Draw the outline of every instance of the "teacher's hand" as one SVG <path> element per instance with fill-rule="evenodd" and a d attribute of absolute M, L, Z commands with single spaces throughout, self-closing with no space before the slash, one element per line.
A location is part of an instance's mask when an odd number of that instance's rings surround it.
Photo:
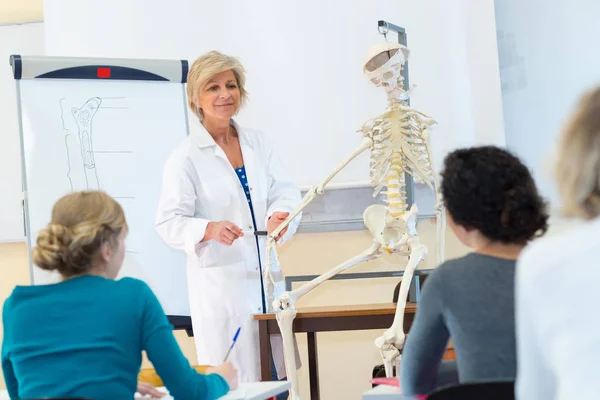
<path fill-rule="evenodd" d="M 221 221 L 217 222 L 209 222 L 207 226 L 204 240 L 214 240 L 218 242 L 226 245 L 230 245 L 243 234 L 240 228 L 236 225 L 229 221 Z"/>
<path fill-rule="evenodd" d="M 283 212 L 275 211 L 268 220 L 267 225 L 267 231 L 269 234 L 274 231 L 277 227 L 283 223 L 290 213 L 288 212 Z M 288 227 L 285 227 L 279 234 L 276 238 L 277 242 L 286 232 Z"/>

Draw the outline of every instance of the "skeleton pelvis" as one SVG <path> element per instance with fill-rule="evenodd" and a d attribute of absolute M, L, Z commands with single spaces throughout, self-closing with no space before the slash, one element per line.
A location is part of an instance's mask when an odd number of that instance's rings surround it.
<path fill-rule="evenodd" d="M 364 223 L 371 233 L 374 239 L 383 246 L 388 246 L 393 247 L 399 240 L 405 230 L 400 226 L 388 226 L 386 220 L 388 216 L 388 211 L 385 205 L 375 204 L 370 206 L 364 211 L 363 216 Z M 401 216 L 399 221 L 402 221 Z"/>
<path fill-rule="evenodd" d="M 375 204 L 370 206 L 364 211 L 363 216 L 364 224 L 369 230 L 376 241 L 384 247 L 395 248 L 402 239 L 404 234 L 408 234 L 408 236 L 412 236 L 416 234 L 416 221 L 418 210 L 416 203 L 412 205 L 410 210 L 397 217 L 391 217 L 386 206 L 379 204 Z"/>

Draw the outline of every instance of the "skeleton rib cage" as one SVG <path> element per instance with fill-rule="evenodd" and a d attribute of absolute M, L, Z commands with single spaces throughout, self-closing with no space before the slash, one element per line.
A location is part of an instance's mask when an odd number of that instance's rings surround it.
<path fill-rule="evenodd" d="M 392 216 L 397 216 L 407 211 L 406 185 L 404 173 L 410 174 L 416 182 L 424 183 L 428 185 L 432 191 L 435 190 L 432 162 L 427 144 L 429 127 L 436 123 L 430 117 L 409 107 L 405 102 L 391 103 L 385 113 L 367 122 L 360 130 L 364 135 L 370 137 L 373 141 L 370 158 L 369 173 L 371 185 L 374 189 L 373 196 L 384 194 Z M 395 177 L 398 182 L 393 182 Z M 387 191 L 381 191 L 385 187 Z"/>

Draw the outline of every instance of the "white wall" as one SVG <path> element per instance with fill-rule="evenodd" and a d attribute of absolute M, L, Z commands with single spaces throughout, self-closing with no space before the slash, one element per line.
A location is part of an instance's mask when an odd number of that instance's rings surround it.
<path fill-rule="evenodd" d="M 16 90 L 16 84 L 8 61 L 11 54 L 35 55 L 44 55 L 44 28 L 42 23 L 33 23 L 29 24 L 0 26 L 0 242 L 24 240 L 23 215 L 22 211 L 21 164 L 20 144 Z"/>
<path fill-rule="evenodd" d="M 493 1 L 469 0 L 463 0 L 461 4 L 463 9 L 463 21 L 465 28 L 466 55 L 465 72 L 470 80 L 470 103 L 474 134 L 472 143 L 488 143 L 505 146 L 505 139 L 502 107 L 496 32 L 495 28 L 495 15 Z"/>
<path fill-rule="evenodd" d="M 556 136 L 561 124 L 572 109 L 581 92 L 600 82 L 600 54 L 598 50 L 600 3 L 596 0 L 561 1 L 557 0 L 498 0 L 495 5 L 501 70 L 504 115 L 507 145 L 523 158 L 534 171 L 536 179 L 543 193 L 552 200 L 553 206 L 557 206 L 557 195 L 551 176 L 552 155 Z"/>
<path fill-rule="evenodd" d="M 362 63 L 369 47 L 384 38 L 377 32 L 377 20 L 384 19 L 406 28 L 412 55 L 410 61 L 410 81 L 418 86 L 412 98 L 415 107 L 432 116 L 439 122 L 432 139 L 438 167 L 445 152 L 455 147 L 483 142 L 504 144 L 492 0 L 477 1 L 478 16 L 469 11 L 472 1 L 466 0 L 455 2 L 392 0 L 365 1 L 357 0 L 310 0 L 299 2 L 262 1 L 258 2 L 229 1 L 171 1 L 168 8 L 163 0 L 106 0 L 100 8 L 96 2 L 72 0 L 44 2 L 48 55 L 83 56 L 184 58 L 192 60 L 204 52 L 215 48 L 240 57 L 249 72 L 248 87 L 252 100 L 240 117 L 242 123 L 263 130 L 270 135 L 301 185 L 310 185 L 320 180 L 355 148 L 360 138 L 355 132 L 365 120 L 382 112 L 386 101 L 384 93 L 370 84 L 362 75 Z M 341 173 L 334 182 L 350 183 L 367 181 L 368 175 L 366 154 Z M 485 132 L 480 129 L 481 120 L 487 121 Z M 389 40 L 396 40 L 396 36 L 390 33 Z M 110 29 L 105 29 L 106 21 L 110 21 Z M 487 90 L 479 89 L 483 82 Z"/>

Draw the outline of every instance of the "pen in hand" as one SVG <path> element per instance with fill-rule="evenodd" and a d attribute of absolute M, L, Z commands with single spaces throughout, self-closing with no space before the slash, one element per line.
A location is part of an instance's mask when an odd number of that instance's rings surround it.
<path fill-rule="evenodd" d="M 226 354 L 223 362 L 225 363 L 227 361 L 228 357 L 236 342 L 241 329 L 241 327 L 239 327 L 236 332 L 234 336 L 233 341 L 231 345 Z"/>
<path fill-rule="evenodd" d="M 267 236 L 269 232 L 265 231 L 261 231 L 247 230 L 242 230 L 242 232 L 244 235 L 257 236 Z"/>

